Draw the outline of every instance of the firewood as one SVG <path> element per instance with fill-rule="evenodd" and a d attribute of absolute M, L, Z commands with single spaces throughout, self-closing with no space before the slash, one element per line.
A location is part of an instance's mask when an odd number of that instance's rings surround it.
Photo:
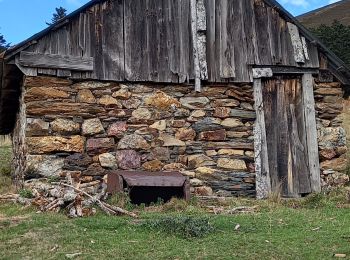
<path fill-rule="evenodd" d="M 82 194 L 93 200 L 104 212 L 110 215 L 117 215 L 121 214 L 130 216 L 136 218 L 137 216 L 136 214 L 128 211 L 121 208 L 112 206 L 96 198 L 95 198 L 86 192 L 83 191 L 71 185 L 63 183 L 54 183 L 52 184 L 64 186 L 65 187 L 72 188 L 77 192 Z"/>

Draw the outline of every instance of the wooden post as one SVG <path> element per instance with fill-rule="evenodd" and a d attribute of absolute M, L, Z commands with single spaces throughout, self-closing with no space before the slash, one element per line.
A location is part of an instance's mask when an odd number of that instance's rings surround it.
<path fill-rule="evenodd" d="M 271 190 L 271 183 L 270 178 L 268 158 L 267 143 L 265 121 L 264 108 L 263 104 L 262 83 L 262 79 L 258 78 L 254 80 L 254 91 L 255 109 L 257 117 L 254 130 L 254 136 L 255 144 L 254 142 L 255 156 L 256 184 L 257 199 L 267 198 Z"/>
<path fill-rule="evenodd" d="M 317 136 L 316 118 L 315 111 L 315 105 L 313 87 L 313 78 L 312 74 L 304 74 L 302 78 L 303 103 L 305 119 L 307 149 L 308 155 L 308 159 L 310 172 L 311 188 L 313 192 L 320 192 L 321 190 L 320 168 L 319 161 L 319 156 Z"/>

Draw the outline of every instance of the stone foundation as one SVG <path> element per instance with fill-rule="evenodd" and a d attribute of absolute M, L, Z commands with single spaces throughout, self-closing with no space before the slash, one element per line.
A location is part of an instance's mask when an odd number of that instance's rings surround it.
<path fill-rule="evenodd" d="M 26 77 L 23 94 L 25 114 L 21 114 L 25 122 L 25 146 L 26 152 L 25 174 L 27 178 L 31 176 L 59 177 L 69 174 L 83 183 L 104 179 L 107 170 L 115 169 L 130 170 L 143 170 L 147 175 L 154 171 L 180 171 L 191 178 L 192 192 L 201 195 L 214 195 L 230 196 L 234 195 L 255 196 L 255 183 L 253 141 L 253 127 L 255 116 L 252 85 L 204 86 L 202 93 L 195 93 L 193 85 L 148 85 L 93 82 L 73 82 L 69 80 L 45 77 Z"/>
<path fill-rule="evenodd" d="M 316 82 L 315 85 L 314 90 L 316 105 L 316 111 L 318 134 L 319 150 L 321 171 L 322 183 L 322 187 L 337 186 L 341 186 L 347 184 L 349 181 L 349 177 L 344 172 L 346 171 L 348 164 L 347 157 L 346 134 L 343 124 L 343 118 L 341 114 L 343 111 L 344 102 L 343 93 L 340 83 L 335 82 L 327 83 L 320 83 Z"/>

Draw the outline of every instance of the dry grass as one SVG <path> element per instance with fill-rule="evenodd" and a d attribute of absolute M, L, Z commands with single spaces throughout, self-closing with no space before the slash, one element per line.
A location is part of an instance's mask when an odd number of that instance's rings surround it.
<path fill-rule="evenodd" d="M 13 192 L 14 188 L 12 184 L 11 175 L 11 171 L 12 151 L 11 146 L 0 145 L 0 194 L 3 193 Z"/>

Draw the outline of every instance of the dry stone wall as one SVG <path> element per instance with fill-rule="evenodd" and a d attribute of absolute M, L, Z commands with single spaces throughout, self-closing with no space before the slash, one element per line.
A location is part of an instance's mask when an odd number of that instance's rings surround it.
<path fill-rule="evenodd" d="M 157 85 L 121 84 L 106 82 L 73 82 L 69 80 L 52 77 L 27 77 L 24 84 L 25 130 L 25 148 L 27 152 L 25 171 L 26 176 L 50 176 L 59 177 L 69 174 L 83 183 L 103 181 L 107 170 L 115 169 L 130 170 L 143 170 L 147 175 L 154 171 L 180 171 L 191 179 L 192 192 L 201 195 L 210 195 L 215 194 L 224 196 L 241 195 L 255 196 L 254 156 L 253 147 L 253 126 L 255 119 L 252 85 L 204 86 L 202 93 L 195 93 L 193 85 Z"/>
<path fill-rule="evenodd" d="M 314 86 L 314 90 L 316 105 L 316 111 L 318 134 L 318 138 L 322 183 L 322 187 L 337 186 L 342 186 L 349 182 L 349 176 L 345 174 L 348 166 L 347 155 L 346 136 L 346 132 L 343 126 L 343 120 L 342 115 L 344 103 L 343 92 L 340 83 L 336 82 L 326 83 L 316 82 Z"/>

